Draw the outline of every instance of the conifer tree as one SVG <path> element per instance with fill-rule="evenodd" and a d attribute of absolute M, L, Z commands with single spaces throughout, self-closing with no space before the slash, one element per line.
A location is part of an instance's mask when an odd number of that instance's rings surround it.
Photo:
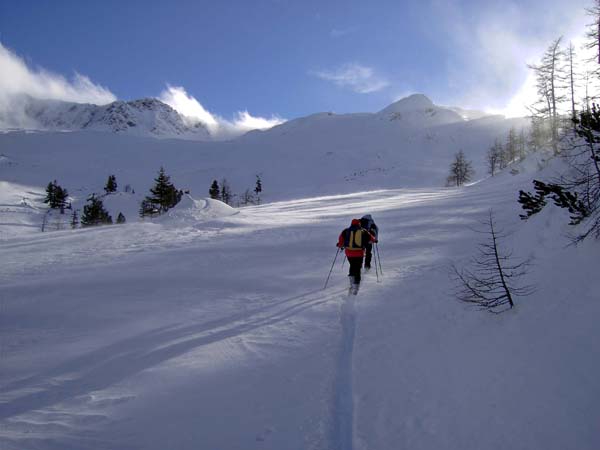
<path fill-rule="evenodd" d="M 464 302 L 493 313 L 499 313 L 515 307 L 514 297 L 522 297 L 532 294 L 535 290 L 533 285 L 525 285 L 523 281 L 531 264 L 529 260 L 520 260 L 513 257 L 512 252 L 503 249 L 502 241 L 510 235 L 497 227 L 492 211 L 490 209 L 488 221 L 482 223 L 487 227 L 487 231 L 479 231 L 486 234 L 488 239 L 478 244 L 477 255 L 471 259 L 471 267 L 459 268 L 453 264 L 454 278 L 457 283 L 455 294 L 458 299 Z"/>
<path fill-rule="evenodd" d="M 220 188 L 218 183 L 217 180 L 213 180 L 213 181 L 209 190 L 209 194 L 211 199 L 214 199 L 219 200 L 221 197 Z"/>
<path fill-rule="evenodd" d="M 119 212 L 116 223 L 118 224 L 122 224 L 126 223 L 126 219 L 122 212 Z"/>
<path fill-rule="evenodd" d="M 486 157 L 487 157 L 488 172 L 491 176 L 495 175 L 497 171 L 502 169 L 503 162 L 504 158 L 502 145 L 498 139 L 496 139 L 493 145 L 489 149 Z"/>
<path fill-rule="evenodd" d="M 110 175 L 104 188 L 105 192 L 108 194 L 113 193 L 117 191 L 117 184 L 115 175 Z"/>
<path fill-rule="evenodd" d="M 527 152 L 527 139 L 526 141 L 525 133 L 523 129 L 521 129 L 517 139 L 517 143 L 518 155 L 519 160 L 524 160 Z"/>
<path fill-rule="evenodd" d="M 102 200 L 96 197 L 93 193 L 88 199 L 88 204 L 85 205 L 83 211 L 83 215 L 81 219 L 81 226 L 85 227 L 101 225 L 112 224 L 112 218 L 104 208 Z"/>
<path fill-rule="evenodd" d="M 157 179 L 156 177 L 154 187 L 150 189 L 152 195 L 146 197 L 146 206 L 153 205 L 158 208 L 158 212 L 162 213 L 174 206 L 179 202 L 182 196 L 182 191 L 178 191 L 171 182 L 163 167 L 161 167 Z M 142 207 L 141 212 L 146 209 Z"/>
<path fill-rule="evenodd" d="M 246 189 L 242 196 L 241 204 L 244 205 L 252 204 L 256 202 L 255 198 L 256 198 L 254 193 L 249 189 Z"/>
<path fill-rule="evenodd" d="M 450 167 L 450 173 L 447 179 L 447 186 L 456 186 L 458 187 L 471 180 L 474 173 L 471 162 L 466 160 L 463 150 L 460 150 L 455 156 L 454 160 Z"/>
<path fill-rule="evenodd" d="M 221 201 L 222 201 L 227 204 L 230 204 L 232 197 L 232 193 L 229 184 L 225 178 L 223 178 L 221 182 Z"/>
<path fill-rule="evenodd" d="M 79 223 L 79 219 L 78 210 L 74 209 L 71 215 L 71 223 L 70 221 L 71 227 L 72 229 L 76 229 L 78 227 Z"/>
<path fill-rule="evenodd" d="M 56 180 L 55 180 L 47 185 L 46 192 L 46 197 L 43 203 L 48 203 L 49 207 L 55 209 L 61 209 L 61 213 L 63 213 L 66 206 L 68 195 L 68 191 L 59 185 Z"/>
<path fill-rule="evenodd" d="M 262 188 L 262 183 L 261 179 L 259 175 L 256 175 L 256 182 L 254 191 L 256 195 L 256 200 L 257 204 L 260 204 L 260 195 L 263 189 Z"/>
<path fill-rule="evenodd" d="M 515 128 L 511 127 L 508 133 L 507 139 L 504 151 L 505 151 L 505 156 L 506 164 L 509 165 L 517 160 L 519 150 L 518 145 L 518 136 Z"/>
<path fill-rule="evenodd" d="M 62 215 L 64 212 L 64 208 L 66 207 L 68 195 L 68 191 L 60 186 L 57 185 L 55 190 L 56 208 L 59 208 Z"/>
<path fill-rule="evenodd" d="M 146 198 L 141 202 L 139 212 L 140 217 L 152 216 L 159 213 L 159 209 L 156 205 Z"/>
<path fill-rule="evenodd" d="M 56 180 L 52 181 L 54 182 L 49 182 L 46 188 L 46 196 L 44 202 L 48 204 L 50 208 L 54 208 L 55 202 L 55 198 Z"/>
<path fill-rule="evenodd" d="M 561 46 L 562 37 L 558 37 L 547 49 L 538 65 L 528 65 L 536 74 L 537 91 L 539 96 L 538 103 L 531 108 L 536 118 L 541 119 L 549 125 L 550 133 L 550 140 L 554 153 L 558 153 L 559 130 L 560 124 L 559 109 L 560 105 L 566 98 L 563 91 L 566 87 L 566 74 L 564 62 L 565 54 Z"/>

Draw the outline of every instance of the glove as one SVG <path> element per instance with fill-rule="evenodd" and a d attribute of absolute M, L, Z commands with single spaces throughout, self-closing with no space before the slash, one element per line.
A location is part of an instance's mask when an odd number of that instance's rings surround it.
<path fill-rule="evenodd" d="M 378 243 L 378 239 L 376 239 L 375 238 L 374 243 Z"/>

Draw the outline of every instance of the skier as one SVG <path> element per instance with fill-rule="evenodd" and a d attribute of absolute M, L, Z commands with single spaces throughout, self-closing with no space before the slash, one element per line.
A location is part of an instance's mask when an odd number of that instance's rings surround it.
<path fill-rule="evenodd" d="M 351 226 L 343 230 L 339 236 L 338 240 L 337 247 L 345 249 L 345 254 L 349 263 L 349 278 L 350 284 L 349 293 L 357 295 L 361 279 L 361 271 L 365 250 L 367 243 L 375 242 L 375 237 L 362 227 L 359 219 L 352 219 Z"/>
<path fill-rule="evenodd" d="M 360 220 L 362 228 L 366 230 L 375 238 L 374 243 L 378 243 L 378 228 L 370 214 L 368 214 L 363 216 Z M 373 243 L 369 241 L 366 245 L 366 251 L 364 265 L 366 270 L 369 270 L 371 267 L 372 253 Z"/>

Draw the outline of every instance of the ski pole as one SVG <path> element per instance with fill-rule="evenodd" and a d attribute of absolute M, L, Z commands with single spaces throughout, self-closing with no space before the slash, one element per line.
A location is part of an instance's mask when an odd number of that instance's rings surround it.
<path fill-rule="evenodd" d="M 373 258 L 375 263 L 376 275 L 377 281 L 379 284 L 379 277 L 378 262 L 378 258 L 376 256 L 375 252 L 373 254 Z"/>
<path fill-rule="evenodd" d="M 336 252 L 336 254 L 330 270 L 327 278 L 323 289 L 325 289 L 327 285 L 331 274 L 334 266 L 337 259 L 337 257 L 340 251 L 340 248 L 338 248 Z"/>
<path fill-rule="evenodd" d="M 342 270 L 344 268 L 344 264 L 345 264 L 346 257 L 344 257 L 343 259 L 342 266 Z"/>
<path fill-rule="evenodd" d="M 379 268 L 382 275 L 383 277 L 383 271 L 381 265 L 381 261 L 378 244 L 376 243 L 375 242 L 375 247 L 377 255 L 377 259 L 379 264 Z"/>

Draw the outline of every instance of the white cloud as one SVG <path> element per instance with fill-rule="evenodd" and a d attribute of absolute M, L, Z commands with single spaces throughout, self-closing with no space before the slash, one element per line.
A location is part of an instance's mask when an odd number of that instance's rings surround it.
<path fill-rule="evenodd" d="M 332 82 L 338 86 L 351 89 L 354 92 L 363 94 L 375 92 L 383 89 L 389 86 L 389 82 L 380 76 L 376 74 L 373 68 L 368 67 L 355 63 L 346 64 L 335 70 L 331 71 L 319 71 L 309 72 L 314 76 Z"/>
<path fill-rule="evenodd" d="M 285 122 L 282 118 L 275 116 L 268 118 L 253 116 L 247 111 L 239 111 L 233 120 L 227 120 L 206 110 L 197 99 L 187 93 L 183 87 L 179 87 L 167 85 L 167 87 L 161 94 L 159 99 L 170 106 L 181 114 L 188 123 L 195 123 L 199 121 L 206 124 L 212 136 L 217 139 L 226 139 L 238 136 L 248 131 L 257 129 L 264 130 Z"/>
<path fill-rule="evenodd" d="M 257 129 L 264 130 L 280 124 L 285 121 L 279 117 L 273 116 L 269 119 L 261 117 L 257 117 L 253 116 L 247 111 L 241 111 L 237 113 L 237 116 L 233 123 L 236 129 L 245 130 L 247 131 Z"/>
<path fill-rule="evenodd" d="M 26 94 L 36 98 L 62 100 L 83 103 L 105 104 L 116 100 L 115 96 L 106 88 L 93 83 L 87 76 L 76 73 L 71 82 L 62 76 L 43 69 L 35 70 L 27 66 L 23 59 L 5 47 L 0 42 L 0 99 L 21 94 Z"/>
<path fill-rule="evenodd" d="M 193 97 L 187 94 L 186 90 L 182 87 L 174 87 L 167 84 L 167 88 L 160 94 L 159 99 L 180 113 L 189 122 L 195 122 L 199 121 L 205 124 L 208 128 L 211 134 L 218 131 L 219 125 L 218 119 L 208 111 Z"/>
<path fill-rule="evenodd" d="M 36 126 L 24 111 L 27 101 L 26 96 L 42 99 L 60 100 L 83 103 L 104 104 L 114 101 L 116 97 L 106 88 L 93 83 L 89 78 L 78 73 L 69 81 L 62 76 L 48 71 L 42 68 L 34 69 L 28 66 L 23 59 L 0 43 L 0 126 L 5 127 L 27 128 Z"/>
<path fill-rule="evenodd" d="M 584 0 L 575 0 L 575 4 L 551 0 L 543 4 L 534 5 L 511 1 L 504 2 L 495 7 L 476 10 L 460 10 L 459 6 L 439 1 L 437 5 L 445 19 L 440 25 L 444 35 L 449 36 L 448 45 L 449 61 L 447 67 L 448 96 L 443 101 L 469 108 L 483 109 L 511 116 L 528 114 L 527 106 L 536 98 L 535 82 L 526 64 L 536 63 L 553 40 L 563 35 L 565 44 L 582 33 L 589 18 L 585 17 Z"/>

